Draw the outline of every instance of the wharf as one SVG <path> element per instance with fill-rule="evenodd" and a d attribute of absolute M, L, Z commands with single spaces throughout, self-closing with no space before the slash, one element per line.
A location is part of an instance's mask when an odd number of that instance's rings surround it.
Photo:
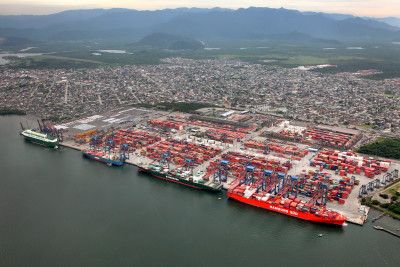
<path fill-rule="evenodd" d="M 346 201 L 346 205 L 339 205 L 335 203 L 328 203 L 328 206 L 330 209 L 341 213 L 347 217 L 347 222 L 359 225 L 363 225 L 367 218 L 370 207 L 362 206 L 358 199 L 358 187 L 349 195 L 349 199 Z M 135 152 L 129 154 L 129 159 L 126 160 L 126 164 L 132 165 L 138 167 L 143 167 L 153 162 L 154 161 L 146 157 L 141 156 L 138 151 L 133 151 Z M 72 140 L 68 141 L 65 141 L 59 144 L 62 146 L 74 149 L 80 151 L 82 151 L 88 148 L 88 145 L 83 145 L 77 144 Z M 307 164 L 307 162 L 314 156 L 311 152 L 310 154 L 303 158 L 294 168 L 290 170 L 288 174 L 293 174 L 297 172 Z M 198 171 L 205 171 L 206 167 L 210 161 L 214 160 L 219 157 L 217 156 L 198 166 L 194 171 L 195 173 Z M 236 179 L 228 177 L 227 181 L 223 183 L 223 189 L 227 190 L 229 187 Z M 241 151 L 238 145 L 237 144 L 225 150 L 224 152 L 233 151 Z M 258 154 L 252 151 L 248 151 L 247 153 Z"/>
<path fill-rule="evenodd" d="M 89 148 L 88 147 L 87 145 L 81 145 L 76 143 L 72 140 L 68 141 L 64 141 L 59 144 L 61 146 L 69 148 L 80 151 L 82 151 Z"/>
<path fill-rule="evenodd" d="M 144 157 L 140 157 L 140 155 L 135 151 L 136 152 L 132 153 L 129 154 L 130 158 L 125 161 L 126 163 L 137 167 L 142 167 L 140 166 L 146 165 L 151 162 L 151 160 Z M 78 151 L 82 151 L 89 148 L 88 145 L 83 145 L 77 144 L 72 140 L 68 141 L 65 141 L 60 143 L 60 146 L 62 146 L 73 149 Z"/>
<path fill-rule="evenodd" d="M 380 226 L 373 226 L 374 229 L 384 231 L 390 234 L 400 238 L 400 234 L 396 233 L 385 228 Z"/>
<path fill-rule="evenodd" d="M 155 161 L 151 159 L 146 157 L 142 157 L 136 149 L 133 153 L 129 153 L 129 158 L 125 160 L 125 163 L 137 167 L 143 167 L 145 168 L 150 164 L 154 162 Z M 79 151 L 83 151 L 89 147 L 86 145 L 81 145 L 77 144 L 73 141 L 65 141 L 61 143 L 60 144 L 60 145 L 66 147 L 74 149 Z M 211 186 L 214 185 L 213 181 L 208 181 L 204 184 L 207 186 Z M 226 188 L 228 187 L 224 187 L 222 188 Z"/>
<path fill-rule="evenodd" d="M 219 152 L 217 153 L 209 153 L 206 160 L 200 160 L 198 165 L 192 166 L 193 178 L 199 178 L 206 174 L 209 178 L 208 185 L 213 183 L 213 170 L 209 169 L 210 165 L 218 163 L 227 152 L 242 160 L 241 164 L 248 159 L 256 158 L 273 164 L 279 167 L 289 163 L 291 167 L 286 174 L 292 176 L 297 176 L 303 174 L 316 174 L 323 173 L 332 179 L 332 185 L 338 184 L 342 180 L 343 176 L 330 169 L 322 169 L 311 164 L 317 154 L 310 149 L 313 145 L 290 141 L 280 140 L 273 137 L 266 137 L 264 133 L 272 130 L 276 131 L 305 129 L 306 125 L 296 124 L 286 126 L 278 121 L 270 126 L 262 126 L 245 132 L 239 132 L 225 126 L 207 121 L 203 123 L 191 120 L 188 114 L 172 112 L 163 112 L 133 108 L 124 110 L 113 111 L 58 125 L 60 129 L 66 130 L 65 140 L 59 145 L 81 151 L 89 148 L 88 135 L 77 139 L 86 144 L 79 144 L 74 141 L 77 134 L 96 130 L 102 134 L 108 134 L 121 130 L 125 131 L 148 132 L 148 135 L 135 134 L 129 133 L 127 138 L 133 145 L 125 162 L 136 167 L 146 168 L 159 157 L 152 155 L 148 158 L 143 152 L 150 153 L 145 149 L 148 145 L 156 148 L 150 151 L 155 154 L 165 152 L 160 150 L 171 148 L 177 144 L 192 144 L 182 150 L 181 161 L 189 154 L 198 155 L 204 152 L 204 146 Z M 373 180 L 362 174 L 351 173 L 360 184 L 352 185 L 352 189 L 341 202 L 332 200 L 327 203 L 327 208 L 340 213 L 347 217 L 347 221 L 359 225 L 363 225 L 367 219 L 370 208 L 360 204 L 359 194 L 361 186 L 369 183 Z M 227 181 L 222 183 L 222 188 L 227 190 L 233 182 L 240 178 L 237 173 L 228 171 Z M 262 145 L 253 147 L 247 143 L 253 143 L 258 144 L 270 144 L 276 148 L 265 153 Z M 176 159 L 169 161 L 171 169 L 177 168 L 182 165 Z M 207 134 L 210 130 L 219 133 L 221 137 Z M 158 126 L 148 122 L 155 120 L 163 122 Z M 399 169 L 399 163 L 394 161 L 391 168 Z M 198 152 L 190 150 L 194 147 L 201 147 Z M 341 130 L 334 128 L 328 130 L 335 132 Z M 120 145 L 121 133 L 117 137 Z M 158 142 L 163 142 L 157 149 Z M 301 152 L 308 150 L 308 155 Z M 381 178 L 382 173 L 374 179 Z M 181 150 L 177 149 L 175 155 Z M 156 137 L 147 139 L 148 136 Z M 293 147 L 298 149 L 292 150 Z M 348 134 L 356 134 L 352 132 Z"/>

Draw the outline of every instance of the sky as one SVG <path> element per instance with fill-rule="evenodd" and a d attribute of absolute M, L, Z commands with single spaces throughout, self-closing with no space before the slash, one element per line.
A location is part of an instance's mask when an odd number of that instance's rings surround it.
<path fill-rule="evenodd" d="M 236 8 L 253 6 L 262 7 L 297 9 L 303 11 L 316 11 L 351 14 L 361 16 L 373 16 L 377 17 L 394 16 L 400 17 L 400 0 L 0 0 L 0 14 L 47 14 L 69 9 L 94 8 L 111 8 L 116 7 L 137 9 L 141 10 L 146 9 L 154 10 L 155 9 L 185 7 L 217 7 Z"/>

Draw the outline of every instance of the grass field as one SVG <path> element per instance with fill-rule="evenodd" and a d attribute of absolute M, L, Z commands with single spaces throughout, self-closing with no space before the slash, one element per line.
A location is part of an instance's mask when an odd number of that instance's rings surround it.
<path fill-rule="evenodd" d="M 400 181 L 398 181 L 398 182 L 389 187 L 384 191 L 387 193 L 388 193 L 392 195 L 396 195 L 396 193 L 400 188 Z"/>

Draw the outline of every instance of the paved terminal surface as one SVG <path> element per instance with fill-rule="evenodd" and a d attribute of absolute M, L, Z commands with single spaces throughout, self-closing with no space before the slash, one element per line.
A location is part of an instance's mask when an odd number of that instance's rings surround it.
<path fill-rule="evenodd" d="M 333 210 L 341 213 L 346 216 L 349 222 L 362 225 L 368 217 L 369 207 L 360 204 L 359 193 L 362 184 L 366 184 L 372 180 L 362 175 L 353 174 L 360 181 L 360 185 L 355 185 L 352 191 L 349 195 L 344 205 L 341 205 L 336 202 L 328 202 L 327 207 Z M 300 161 L 294 163 L 294 167 L 288 171 L 288 175 L 294 175 L 298 174 L 303 170 L 309 171 L 310 170 L 316 170 L 316 167 L 309 167 L 309 162 L 315 155 L 315 153 L 310 153 Z M 146 166 L 154 161 L 145 157 L 141 157 L 138 151 L 133 152 L 135 153 L 130 153 L 126 163 L 137 166 Z M 88 148 L 88 145 L 79 145 L 72 141 L 66 141 L 61 144 L 63 145 L 78 150 L 83 150 Z M 202 170 L 204 173 L 209 163 L 219 158 L 219 154 L 217 156 L 201 164 L 194 169 L 194 174 Z M 229 187 L 236 179 L 229 176 L 227 182 L 223 182 L 223 188 L 228 189 Z M 239 152 L 243 152 L 237 147 L 228 147 L 224 152 L 234 151 Z M 333 177 L 338 176 L 332 171 L 324 170 L 324 172 L 329 172 Z M 400 167 L 397 163 L 394 163 L 390 170 Z M 254 155 L 262 155 L 258 153 L 250 152 Z M 376 177 L 377 179 L 385 174 L 382 174 Z"/>
<path fill-rule="evenodd" d="M 358 197 L 359 190 L 362 184 L 369 183 L 370 179 L 362 175 L 354 175 L 356 179 L 360 180 L 360 185 L 354 185 L 353 189 L 346 200 L 345 204 L 341 205 L 336 202 L 328 202 L 327 207 L 331 209 L 341 213 L 346 216 L 348 221 L 352 223 L 359 224 L 363 224 L 367 218 L 368 214 L 369 208 L 361 204 Z M 310 170 L 314 171 L 320 168 L 309 166 L 309 161 L 315 157 L 316 153 L 309 153 L 291 169 L 288 173 L 290 175 L 295 175 L 300 173 L 304 170 L 308 171 Z M 328 172 L 334 178 L 340 178 L 340 176 L 336 175 L 334 171 L 324 169 L 323 172 Z"/>
<path fill-rule="evenodd" d="M 194 134 L 191 124 L 189 114 L 175 113 L 135 108 L 129 108 L 110 111 L 100 115 L 95 115 L 85 118 L 76 120 L 55 126 L 60 129 L 64 129 L 64 140 L 61 145 L 78 150 L 84 150 L 89 148 L 88 143 L 80 144 L 75 142 L 74 137 L 77 133 L 82 133 L 86 131 L 95 130 L 105 132 L 112 132 L 118 129 L 138 129 L 151 132 L 160 136 L 162 141 L 173 139 L 220 149 L 221 153 L 206 161 L 201 164 L 195 166 L 193 170 L 194 178 L 205 174 L 210 163 L 221 160 L 221 154 L 232 152 L 237 152 L 244 155 L 260 157 L 277 160 L 282 163 L 290 160 L 292 164 L 292 168 L 288 171 L 287 175 L 297 175 L 311 171 L 317 171 L 317 168 L 310 166 L 310 161 L 316 156 L 316 152 L 309 152 L 306 156 L 295 159 L 272 152 L 266 155 L 259 149 L 248 148 L 244 146 L 244 142 L 251 140 L 256 140 L 262 143 L 274 139 L 263 136 L 264 132 L 268 127 L 260 127 L 247 133 L 244 138 L 238 139 L 234 139 L 232 143 L 225 143 L 221 141 L 208 139 L 204 135 L 200 138 L 195 136 L 198 132 L 206 133 L 210 130 L 209 126 L 199 125 L 195 125 L 196 131 Z M 366 185 L 373 180 L 363 175 L 351 174 L 360 182 L 359 185 L 355 185 L 344 204 L 340 205 L 337 201 L 327 203 L 328 208 L 341 213 L 346 216 L 349 222 L 362 225 L 368 217 L 369 208 L 361 205 L 359 198 L 359 191 L 362 185 Z M 174 120 L 188 125 L 184 129 L 178 130 L 157 129 L 147 124 L 150 119 L 167 120 Z M 145 147 L 143 147 L 129 152 L 126 163 L 141 167 L 146 167 L 155 161 L 140 154 Z M 223 183 L 223 188 L 228 189 L 231 184 L 237 179 L 229 175 L 227 181 Z M 312 146 L 309 144 L 294 143 L 289 142 L 288 143 L 296 146 L 300 149 L 307 150 Z M 340 176 L 333 171 L 324 169 L 323 172 L 327 172 L 335 179 L 340 179 Z M 389 171 L 400 168 L 399 162 L 393 162 Z M 373 178 L 380 178 L 385 174 L 381 174 Z M 178 167 L 171 163 L 171 169 Z M 212 177 L 208 183 L 213 183 Z M 275 128 L 278 126 L 269 127 L 268 129 Z"/>

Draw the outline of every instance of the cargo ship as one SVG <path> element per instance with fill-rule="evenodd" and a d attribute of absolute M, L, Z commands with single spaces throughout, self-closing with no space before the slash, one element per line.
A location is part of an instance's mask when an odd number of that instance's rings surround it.
<path fill-rule="evenodd" d="M 50 136 L 50 135 L 42 133 L 38 131 L 30 129 L 29 129 L 21 131 L 21 135 L 26 139 L 24 140 L 47 147 L 52 148 L 58 148 L 59 142 L 58 138 Z"/>
<path fill-rule="evenodd" d="M 146 167 L 139 167 L 139 172 L 150 175 L 156 178 L 183 185 L 192 188 L 196 189 L 209 191 L 214 192 L 218 192 L 222 190 L 222 184 L 216 184 L 212 182 L 208 182 L 199 177 L 190 175 L 190 171 L 185 171 L 180 168 L 171 172 L 167 166 L 163 166 L 159 164 L 150 164 Z"/>
<path fill-rule="evenodd" d="M 122 157 L 112 153 L 106 153 L 102 151 L 90 150 L 84 150 L 83 153 L 83 157 L 87 158 L 88 159 L 100 162 L 105 164 L 108 166 L 115 166 L 120 167 L 118 166 L 123 166 L 126 160 Z"/>
<path fill-rule="evenodd" d="M 317 206 L 306 203 L 297 198 L 291 197 L 285 198 L 277 195 L 277 196 L 264 192 L 257 192 L 257 190 L 248 186 L 239 186 L 239 184 L 235 184 L 229 188 L 227 194 L 228 198 L 250 205 L 286 215 L 313 222 L 327 224 L 342 226 L 346 222 L 346 217 L 339 213 L 327 209 L 323 206 Z"/>

